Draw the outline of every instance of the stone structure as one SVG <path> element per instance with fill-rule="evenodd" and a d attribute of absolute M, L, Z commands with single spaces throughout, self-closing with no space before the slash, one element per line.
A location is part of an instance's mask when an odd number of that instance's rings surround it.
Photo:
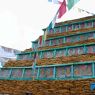
<path fill-rule="evenodd" d="M 94 95 L 95 91 L 90 89 L 91 84 L 95 82 L 95 31 L 95 16 L 88 16 L 90 17 L 86 17 L 78 19 L 57 23 L 54 28 L 49 31 L 48 32 L 47 36 L 47 40 L 41 44 L 42 43 L 38 44 L 41 39 L 39 38 L 35 41 L 33 41 L 32 45 L 33 45 L 32 49 L 28 50 L 28 51 L 17 54 L 17 60 L 15 61 L 10 61 L 6 63 L 5 67 L 0 70 L 0 92 L 3 93 L 11 95 Z M 34 61 L 36 58 L 36 64 L 33 66 Z M 43 29 L 44 31 L 47 29 Z M 37 49 L 35 52 L 35 48 Z"/>

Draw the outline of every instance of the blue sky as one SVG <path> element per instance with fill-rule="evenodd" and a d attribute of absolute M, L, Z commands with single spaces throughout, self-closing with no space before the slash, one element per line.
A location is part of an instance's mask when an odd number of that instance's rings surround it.
<path fill-rule="evenodd" d="M 32 41 L 36 40 L 39 36 L 40 35 L 44 34 L 43 33 L 42 29 L 48 26 L 51 21 L 53 18 L 55 14 L 59 7 L 59 5 L 48 2 L 48 0 L 0 0 L 0 45 L 1 45 L 12 48 L 22 50 L 26 49 L 31 47 L 31 41 Z M 77 9 L 78 8 L 80 8 L 86 10 L 90 12 L 95 13 L 94 0 L 80 0 L 79 3 L 76 4 L 74 8 L 73 8 L 69 11 L 59 20 L 56 21 L 58 22 L 73 19 L 83 17 L 90 15 L 85 12 L 83 12 L 79 13 Z"/>

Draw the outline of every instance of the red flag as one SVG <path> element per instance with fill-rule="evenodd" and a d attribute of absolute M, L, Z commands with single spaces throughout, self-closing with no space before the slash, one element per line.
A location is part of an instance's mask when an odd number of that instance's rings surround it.
<path fill-rule="evenodd" d="M 61 5 L 58 11 L 58 18 L 60 18 L 65 14 L 66 10 L 66 1 L 64 0 Z"/>
<path fill-rule="evenodd" d="M 42 45 L 42 36 L 40 36 L 39 39 L 38 44 L 41 45 Z"/>

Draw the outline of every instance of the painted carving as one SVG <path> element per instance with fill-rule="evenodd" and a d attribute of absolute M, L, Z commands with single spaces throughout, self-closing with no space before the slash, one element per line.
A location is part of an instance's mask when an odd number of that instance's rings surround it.
<path fill-rule="evenodd" d="M 53 68 L 46 68 L 45 72 L 46 78 L 53 78 Z"/>
<path fill-rule="evenodd" d="M 7 78 L 9 77 L 10 71 L 10 70 L 5 69 L 1 69 L 0 73 L 0 77 Z"/>
<path fill-rule="evenodd" d="M 74 66 L 74 76 L 91 76 L 92 74 L 92 65 L 76 65 L 78 66 Z"/>
<path fill-rule="evenodd" d="M 11 77 L 16 78 L 22 77 L 22 69 L 14 69 L 13 71 L 12 69 L 12 73 Z"/>
<path fill-rule="evenodd" d="M 31 77 L 33 72 L 32 73 L 32 69 L 25 69 L 24 79 L 25 78 L 30 78 Z"/>

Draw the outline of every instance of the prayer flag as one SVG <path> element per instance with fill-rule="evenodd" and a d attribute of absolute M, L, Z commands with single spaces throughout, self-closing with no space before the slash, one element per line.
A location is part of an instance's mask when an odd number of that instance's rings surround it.
<path fill-rule="evenodd" d="M 54 28 L 56 20 L 57 19 L 61 18 L 65 13 L 66 11 L 66 0 L 62 1 L 64 2 L 58 2 L 61 4 L 58 10 L 53 19 L 49 25 L 47 29 L 49 31 Z"/>
<path fill-rule="evenodd" d="M 64 0 L 61 4 L 61 5 L 58 10 L 53 19 L 49 25 L 48 27 L 48 31 L 49 31 L 54 28 L 56 20 L 57 19 L 62 17 L 63 15 L 64 13 L 65 15 L 66 9 L 66 1 Z"/>
<path fill-rule="evenodd" d="M 57 17 L 58 11 L 55 16 L 49 25 L 47 29 L 49 31 L 54 28 Z"/>
<path fill-rule="evenodd" d="M 79 0 L 67 0 L 68 1 L 68 5 L 67 6 L 69 11 Z"/>
<path fill-rule="evenodd" d="M 58 13 L 58 11 L 52 21 L 52 30 L 54 28 L 56 21 L 56 20 L 58 17 L 57 18 Z"/>
<path fill-rule="evenodd" d="M 58 18 L 60 18 L 65 14 L 66 10 L 66 1 L 64 0 L 61 5 L 58 11 Z"/>
<path fill-rule="evenodd" d="M 48 27 L 48 31 L 50 31 L 52 28 L 52 22 L 51 22 Z"/>

